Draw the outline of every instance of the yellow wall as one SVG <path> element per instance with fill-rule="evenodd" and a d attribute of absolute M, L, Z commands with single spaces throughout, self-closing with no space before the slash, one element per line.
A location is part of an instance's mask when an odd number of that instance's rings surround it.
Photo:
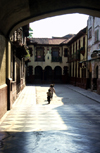
<path fill-rule="evenodd" d="M 83 47 L 83 39 L 84 35 L 71 44 L 71 54 L 73 54 L 73 43 L 74 45 L 74 54 L 76 51 L 76 41 L 77 43 L 77 50 L 79 50 L 79 39 L 80 41 L 80 48 Z M 81 53 L 80 56 L 80 61 L 85 61 L 87 58 L 87 36 L 85 33 L 85 52 L 84 57 Z M 75 76 L 76 71 L 75 73 L 76 62 L 77 62 L 77 78 L 78 76 L 78 65 L 79 61 L 78 61 L 74 61 L 74 76 L 73 73 L 73 62 L 71 62 L 71 77 L 75 77 Z M 80 70 L 80 79 L 82 76 L 82 68 L 80 68 L 79 72 Z M 87 77 L 87 74 L 86 75 Z"/>
<path fill-rule="evenodd" d="M 69 60 L 68 59 L 67 57 L 64 57 L 64 48 L 67 48 L 67 46 L 59 47 L 60 49 L 59 53 L 60 51 L 60 55 L 62 58 L 62 63 L 58 62 L 51 62 L 51 48 L 54 46 L 44 47 L 45 61 L 46 62 L 43 62 L 35 61 L 36 49 L 33 45 L 28 46 L 31 47 L 32 47 L 33 51 L 33 56 L 30 58 L 31 62 L 29 62 L 28 66 L 33 66 L 33 75 L 36 73 L 34 71 L 36 66 L 41 66 L 43 70 L 44 70 L 46 66 L 50 66 L 54 71 L 54 69 L 56 66 L 60 66 L 62 69 L 62 75 L 63 73 L 63 68 L 64 66 L 68 66 L 68 63 L 65 63 Z M 46 49 L 49 48 L 49 50 Z M 63 49 L 63 53 L 62 51 Z M 49 60 L 48 58 L 49 56 Z"/>
<path fill-rule="evenodd" d="M 6 83 L 6 42 L 5 38 L 1 35 L 0 36 L 0 44 L 3 44 L 1 45 L 0 46 L 0 85 L 2 85 Z"/>

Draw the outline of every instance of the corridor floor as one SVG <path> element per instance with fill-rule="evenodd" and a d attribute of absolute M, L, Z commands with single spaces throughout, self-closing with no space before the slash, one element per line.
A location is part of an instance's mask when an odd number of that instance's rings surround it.
<path fill-rule="evenodd" d="M 46 93 L 50 85 L 38 85 L 36 86 L 26 86 L 14 104 L 12 109 L 6 113 L 0 122 L 0 153 L 49 153 L 100 153 L 100 104 L 95 101 L 84 96 L 68 88 L 67 85 L 55 85 L 56 95 L 55 93 L 53 99 L 49 105 L 47 102 L 47 97 Z"/>

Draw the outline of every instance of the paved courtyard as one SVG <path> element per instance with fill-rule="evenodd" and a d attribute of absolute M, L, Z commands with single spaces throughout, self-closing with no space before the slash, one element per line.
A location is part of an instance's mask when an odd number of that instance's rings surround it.
<path fill-rule="evenodd" d="M 69 85 L 65 85 L 59 84 L 61 85 L 55 85 L 56 94 L 54 96 L 50 104 L 47 103 L 47 97 L 46 93 L 50 85 L 46 85 L 26 86 L 14 104 L 12 109 L 6 113 L 0 121 L 0 153 L 100 153 L 100 104 L 99 99 L 100 101 L 100 96 L 94 93 L 80 88 Z"/>

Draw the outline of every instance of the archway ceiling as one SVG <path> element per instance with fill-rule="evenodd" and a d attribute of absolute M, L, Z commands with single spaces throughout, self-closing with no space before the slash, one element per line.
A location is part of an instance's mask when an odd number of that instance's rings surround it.
<path fill-rule="evenodd" d="M 57 15 L 69 13 L 76 13 L 76 12 L 80 13 L 87 14 L 100 17 L 100 0 L 94 0 L 96 1 L 88 0 L 0 0 L 0 33 L 6 36 L 7 36 L 10 34 L 19 27 L 27 24 L 30 22 L 31 22 L 44 18 Z"/>

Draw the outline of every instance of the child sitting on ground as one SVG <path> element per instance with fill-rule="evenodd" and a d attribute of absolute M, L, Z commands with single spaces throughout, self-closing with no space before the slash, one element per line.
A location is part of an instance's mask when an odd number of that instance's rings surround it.
<path fill-rule="evenodd" d="M 50 103 L 50 99 L 52 94 L 50 89 L 48 89 L 47 96 L 47 100 L 49 105 Z"/>

